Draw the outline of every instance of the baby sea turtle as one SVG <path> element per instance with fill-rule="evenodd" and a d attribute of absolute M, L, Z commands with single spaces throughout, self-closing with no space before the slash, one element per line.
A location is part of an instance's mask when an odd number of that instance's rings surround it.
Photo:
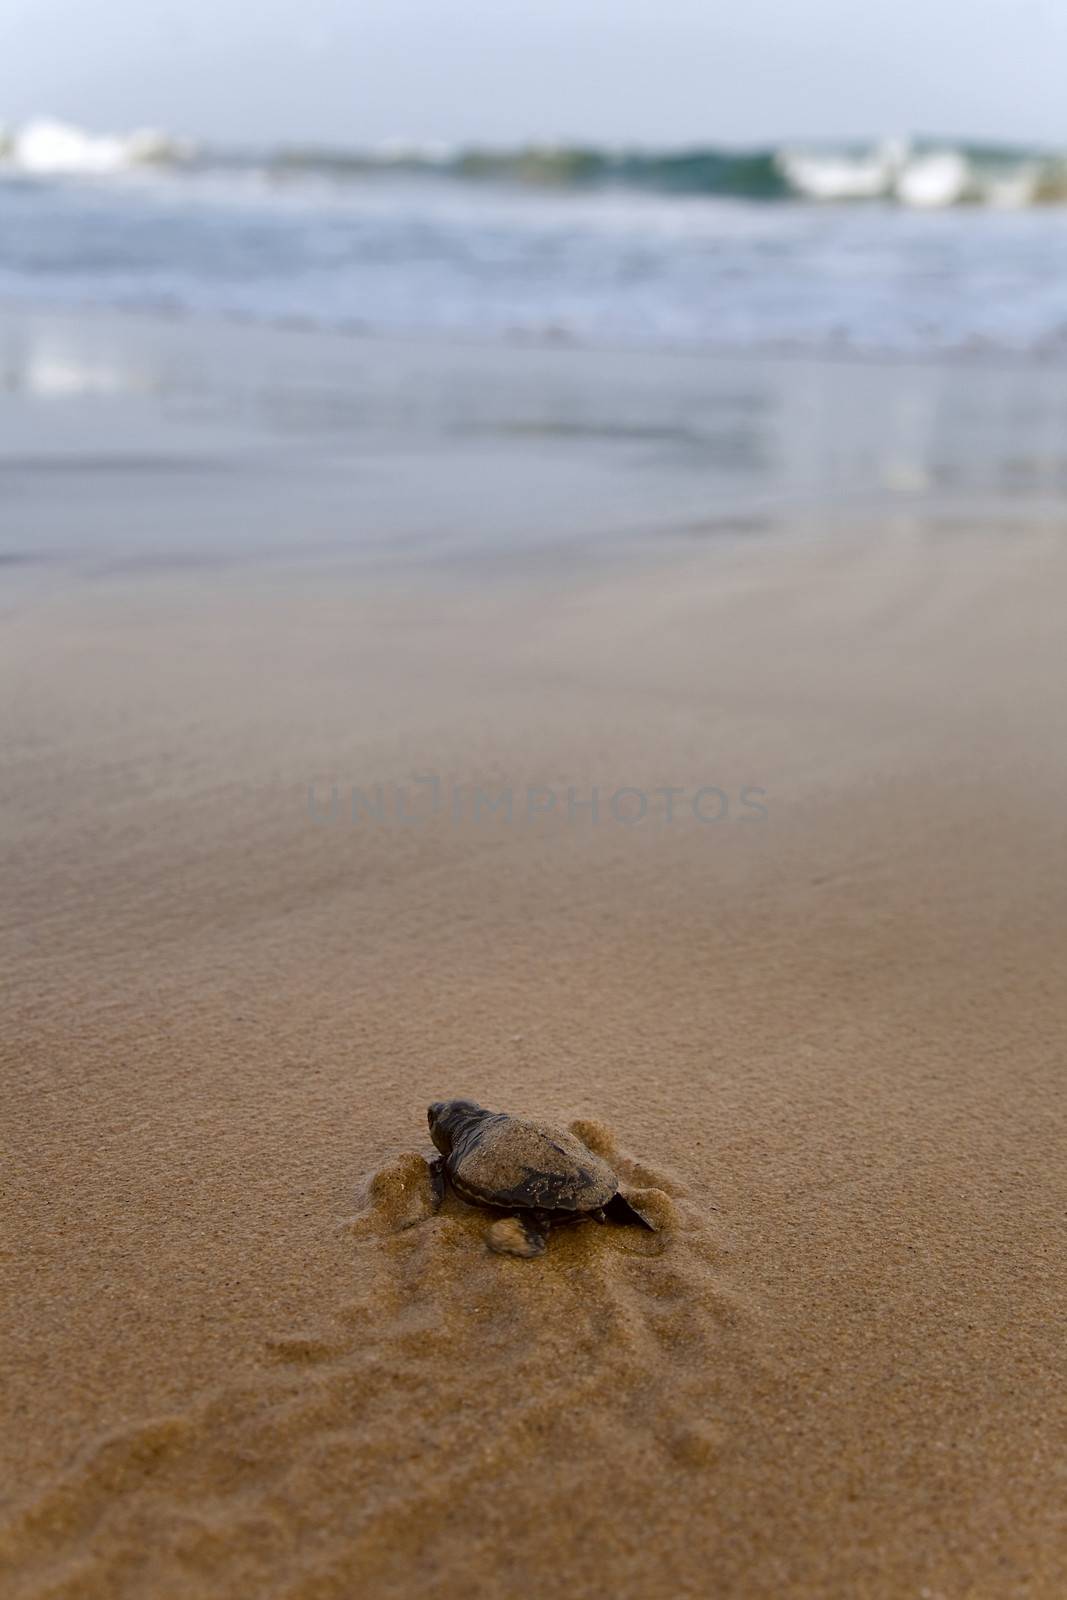
<path fill-rule="evenodd" d="M 460 1198 L 500 1214 L 488 1236 L 490 1247 L 500 1253 L 531 1257 L 543 1253 L 549 1229 L 555 1224 L 588 1218 L 656 1228 L 620 1191 L 618 1178 L 611 1166 L 573 1135 L 548 1125 L 486 1110 L 474 1101 L 458 1099 L 433 1103 L 428 1110 L 429 1132 L 440 1155 L 429 1164 L 437 1204 L 443 1198 L 446 1176 Z"/>

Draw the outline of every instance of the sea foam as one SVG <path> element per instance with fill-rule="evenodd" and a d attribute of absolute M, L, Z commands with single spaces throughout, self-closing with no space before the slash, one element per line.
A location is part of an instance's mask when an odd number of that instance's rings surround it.
<path fill-rule="evenodd" d="M 0 158 L 6 166 L 33 175 L 69 174 L 98 177 L 120 172 L 141 164 L 165 160 L 174 152 L 175 144 L 157 129 L 141 129 L 125 134 L 93 134 L 67 122 L 46 118 L 36 118 L 0 137 Z"/>

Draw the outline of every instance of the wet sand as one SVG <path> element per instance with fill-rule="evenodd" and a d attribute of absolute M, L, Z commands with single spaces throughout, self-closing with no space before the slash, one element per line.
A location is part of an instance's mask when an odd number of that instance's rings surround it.
<path fill-rule="evenodd" d="M 722 540 L 656 537 L 610 554 L 594 546 L 387 563 L 345 550 L 265 560 L 133 562 L 126 545 L 157 478 L 98 474 L 92 506 L 104 543 L 72 545 L 77 510 L 23 448 L 14 521 L 54 556 L 13 576 L 0 628 L 3 735 L 3 1276 L 0 1558 L 12 1597 L 468 1595 L 1061 1597 L 1065 1590 L 1064 1097 L 1067 734 L 1062 683 L 1067 544 L 1044 503 L 936 504 L 937 474 L 901 509 L 881 492 L 856 506 L 797 504 L 797 528 Z M 585 1225 L 559 1231 L 532 1262 L 489 1253 L 485 1218 L 452 1196 L 432 1215 L 419 1186 L 428 1101 L 457 1094 L 571 1126 L 663 1198 L 663 1233 Z M 258 420 L 213 476 L 188 466 L 175 503 L 232 552 L 232 508 L 260 506 L 266 448 Z M 282 504 L 323 506 L 321 462 L 305 465 Z M 174 442 L 145 423 L 141 462 Z M 476 789 L 513 807 L 474 815 Z M 765 821 L 741 805 L 741 790 L 761 790 Z M 527 816 L 528 790 L 557 797 Z"/>

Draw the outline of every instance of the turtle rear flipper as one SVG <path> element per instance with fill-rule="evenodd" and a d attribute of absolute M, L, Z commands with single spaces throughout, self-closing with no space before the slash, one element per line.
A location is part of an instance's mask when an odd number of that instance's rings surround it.
<path fill-rule="evenodd" d="M 497 1253 L 524 1258 L 533 1258 L 543 1253 L 546 1247 L 548 1228 L 545 1222 L 531 1216 L 516 1214 L 497 1220 L 488 1231 L 487 1240 L 490 1249 Z"/>
<path fill-rule="evenodd" d="M 608 1220 L 616 1223 L 643 1227 L 652 1231 L 658 1231 L 658 1225 L 620 1192 L 617 1192 L 603 1209 Z"/>

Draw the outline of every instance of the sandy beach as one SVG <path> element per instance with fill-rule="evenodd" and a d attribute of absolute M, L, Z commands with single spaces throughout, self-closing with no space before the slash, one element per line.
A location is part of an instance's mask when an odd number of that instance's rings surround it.
<path fill-rule="evenodd" d="M 1061 402 L 1055 372 L 422 347 L 217 325 L 42 313 L 4 322 L 0 656 L 3 1023 L 0 1567 L 10 1600 L 566 1596 L 1058 1600 L 1067 1591 L 1063 1041 L 1067 1027 L 1067 859 Z M 661 1235 L 582 1224 L 528 1263 L 486 1251 L 486 1218 L 454 1197 L 424 1216 L 411 1156 L 428 1152 L 426 1103 L 460 1094 L 577 1128 L 665 1201 Z"/>

